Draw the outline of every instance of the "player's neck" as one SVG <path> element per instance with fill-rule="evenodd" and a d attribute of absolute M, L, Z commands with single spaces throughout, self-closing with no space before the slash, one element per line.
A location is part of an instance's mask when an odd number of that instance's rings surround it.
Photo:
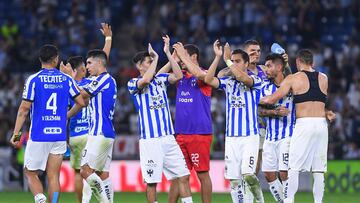
<path fill-rule="evenodd" d="M 284 75 L 282 74 L 281 74 L 277 75 L 277 76 L 274 80 L 274 84 L 279 87 L 281 83 L 284 79 Z"/>
<path fill-rule="evenodd" d="M 257 74 L 257 70 L 256 65 L 255 63 L 250 63 L 248 67 L 248 70 L 252 71 L 253 73 Z"/>
<path fill-rule="evenodd" d="M 75 78 L 73 79 L 76 81 L 80 81 L 84 78 L 80 75 L 76 74 Z"/>
<path fill-rule="evenodd" d="M 307 71 L 312 72 L 315 70 L 311 67 L 313 66 L 304 65 L 302 65 L 299 67 L 299 71 Z"/>
<path fill-rule="evenodd" d="M 46 69 L 51 70 L 56 68 L 57 67 L 52 64 L 42 64 L 41 68 L 44 69 Z"/>

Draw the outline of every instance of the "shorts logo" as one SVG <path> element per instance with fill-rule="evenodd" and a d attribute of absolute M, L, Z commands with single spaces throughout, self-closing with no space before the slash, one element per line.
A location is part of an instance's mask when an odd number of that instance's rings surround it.
<path fill-rule="evenodd" d="M 151 177 L 154 171 L 152 169 L 148 169 L 147 172 L 147 173 L 149 176 L 150 177 Z"/>
<path fill-rule="evenodd" d="M 199 154 L 197 153 L 192 153 L 191 155 L 191 159 L 192 163 L 198 167 L 199 167 Z"/>
<path fill-rule="evenodd" d="M 147 163 L 146 165 L 145 163 L 146 167 L 154 168 L 158 166 L 157 165 L 153 160 L 148 160 Z"/>

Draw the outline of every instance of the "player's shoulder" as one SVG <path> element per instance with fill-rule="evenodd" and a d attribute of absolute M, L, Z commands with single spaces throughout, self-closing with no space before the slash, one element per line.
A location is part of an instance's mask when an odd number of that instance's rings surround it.
<path fill-rule="evenodd" d="M 326 81 L 328 79 L 327 75 L 325 73 L 319 72 L 319 76 L 325 79 Z"/>

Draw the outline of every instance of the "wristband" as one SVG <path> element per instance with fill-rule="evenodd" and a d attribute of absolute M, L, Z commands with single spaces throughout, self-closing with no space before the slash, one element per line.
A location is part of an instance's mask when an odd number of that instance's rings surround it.
<path fill-rule="evenodd" d="M 107 36 L 105 39 L 106 41 L 111 40 L 112 40 L 112 37 L 111 36 Z"/>
<path fill-rule="evenodd" d="M 228 67 L 229 67 L 234 64 L 233 63 L 230 59 L 229 59 L 227 59 L 226 62 L 225 62 Z"/>
<path fill-rule="evenodd" d="M 14 133 L 12 134 L 16 136 L 15 137 L 14 141 L 17 142 L 15 141 L 20 141 L 21 136 L 22 132 L 21 131 L 17 133 L 18 134 Z"/>

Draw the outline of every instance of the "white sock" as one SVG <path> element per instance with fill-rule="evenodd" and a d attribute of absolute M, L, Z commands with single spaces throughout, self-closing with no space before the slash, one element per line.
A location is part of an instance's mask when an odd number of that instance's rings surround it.
<path fill-rule="evenodd" d="M 313 185 L 313 189 L 314 203 L 322 203 L 324 192 L 325 183 L 324 180 L 324 173 L 313 173 L 314 183 Z"/>
<path fill-rule="evenodd" d="M 104 185 L 101 179 L 97 174 L 93 173 L 89 176 L 88 176 L 86 180 L 90 186 L 93 192 L 95 197 L 102 203 L 109 202 L 106 195 Z"/>
<path fill-rule="evenodd" d="M 191 196 L 188 197 L 182 198 L 181 197 L 181 202 L 184 203 L 193 203 L 193 201 Z"/>
<path fill-rule="evenodd" d="M 90 203 L 91 198 L 92 194 L 92 191 L 90 185 L 85 181 L 83 181 L 83 185 L 82 198 L 82 203 Z"/>
<path fill-rule="evenodd" d="M 279 179 L 274 180 L 276 181 L 270 182 L 269 181 L 269 185 L 270 191 L 273 196 L 275 200 L 275 201 L 280 202 L 284 199 L 283 191 L 283 187 L 279 180 Z"/>
<path fill-rule="evenodd" d="M 35 203 L 46 203 L 47 198 L 46 197 L 43 193 L 39 193 L 34 196 Z"/>
<path fill-rule="evenodd" d="M 110 203 L 113 203 L 113 198 L 114 192 L 112 187 L 112 183 L 110 177 L 104 180 L 103 181 L 104 186 L 105 190 L 105 192 Z"/>
<path fill-rule="evenodd" d="M 245 180 L 243 180 L 244 196 L 244 201 L 242 202 L 247 203 L 252 203 L 254 202 L 254 198 L 253 194 L 250 189 L 249 185 L 247 184 Z"/>
<path fill-rule="evenodd" d="M 231 188 L 231 192 L 230 192 L 232 200 L 233 203 L 243 203 L 244 197 L 243 184 L 241 180 L 230 180 Z"/>
<path fill-rule="evenodd" d="M 288 179 L 286 184 L 284 187 L 284 203 L 290 203 L 294 202 L 295 193 L 297 192 L 298 188 L 299 171 L 295 171 L 290 169 L 288 172 Z"/>

